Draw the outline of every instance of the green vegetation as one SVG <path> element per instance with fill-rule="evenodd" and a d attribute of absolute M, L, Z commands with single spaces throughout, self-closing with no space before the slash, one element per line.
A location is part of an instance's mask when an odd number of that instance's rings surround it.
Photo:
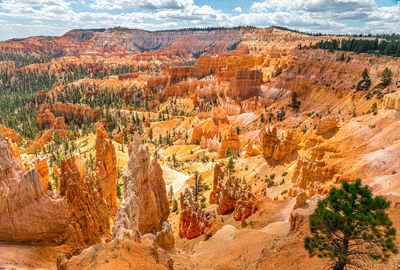
<path fill-rule="evenodd" d="M 350 51 L 358 53 L 364 53 L 377 54 L 391 56 L 396 57 L 400 57 L 400 40 L 390 41 L 383 40 L 379 42 L 378 38 L 375 39 L 355 39 L 343 40 L 341 41 L 336 39 L 321 41 L 310 47 L 315 48 L 327 49 L 331 51 Z"/>
<path fill-rule="evenodd" d="M 397 232 L 392 226 L 392 222 L 385 211 L 389 208 L 391 202 L 381 197 L 373 197 L 371 192 L 368 186 L 362 186 L 360 180 L 356 180 L 355 183 L 350 184 L 346 182 L 343 183 L 341 189 L 332 188 L 328 197 L 320 201 L 314 212 L 309 218 L 310 229 L 312 237 L 305 237 L 304 246 L 311 255 L 316 254 L 320 257 L 328 259 L 330 265 L 335 269 L 340 270 L 349 267 L 361 267 L 373 260 L 382 261 L 386 261 L 391 253 L 397 254 L 397 250 L 393 241 Z"/>

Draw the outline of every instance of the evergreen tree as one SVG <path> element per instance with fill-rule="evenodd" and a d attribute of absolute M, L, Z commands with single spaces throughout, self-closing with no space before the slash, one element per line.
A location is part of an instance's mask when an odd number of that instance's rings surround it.
<path fill-rule="evenodd" d="M 305 237 L 304 246 L 310 254 L 317 253 L 319 257 L 328 258 L 330 264 L 336 270 L 341 270 L 348 266 L 360 267 L 372 260 L 385 261 L 392 253 L 396 254 L 397 250 L 393 241 L 395 237 L 396 231 L 392 222 L 385 211 L 389 208 L 391 202 L 381 197 L 373 197 L 371 192 L 368 186 L 362 186 L 360 180 L 356 180 L 355 183 L 350 184 L 346 182 L 343 183 L 341 189 L 332 188 L 328 197 L 320 201 L 314 212 L 309 218 L 310 229 L 312 237 Z"/>
<path fill-rule="evenodd" d="M 191 186 L 193 197 L 197 203 L 200 197 L 200 199 L 205 196 L 203 196 L 204 191 L 206 191 L 209 189 L 208 185 L 204 184 L 203 181 L 202 177 L 197 170 L 196 172 L 195 170 L 194 179 L 194 184 L 195 185 Z"/>
<path fill-rule="evenodd" d="M 385 87 L 389 85 L 391 81 L 391 78 L 392 74 L 391 70 L 386 67 L 382 73 L 381 77 L 382 81 L 382 85 Z"/>
<path fill-rule="evenodd" d="M 225 168 L 227 169 L 228 173 L 229 177 L 230 176 L 234 169 L 234 162 L 232 158 L 233 157 L 230 157 L 227 164 Z"/>
<path fill-rule="evenodd" d="M 172 201 L 173 195 L 173 189 L 172 185 L 171 185 L 167 195 L 168 195 L 169 202 L 170 201 Z"/>

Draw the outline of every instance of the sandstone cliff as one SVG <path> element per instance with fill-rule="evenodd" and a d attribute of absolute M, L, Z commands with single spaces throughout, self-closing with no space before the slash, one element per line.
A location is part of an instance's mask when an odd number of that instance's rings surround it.
<path fill-rule="evenodd" d="M 102 123 L 98 122 L 95 126 L 96 138 L 95 146 L 96 150 L 96 157 L 95 161 L 94 166 L 96 173 L 95 178 L 99 181 L 100 185 L 100 192 L 102 193 L 102 197 L 106 200 L 108 209 L 110 214 L 115 215 L 117 208 L 116 188 L 117 180 L 117 171 L 116 164 L 117 162 L 115 148 L 111 140 L 108 139 L 108 135 Z"/>
<path fill-rule="evenodd" d="M 129 146 L 128 150 L 130 158 L 126 169 L 123 175 L 125 195 L 125 204 L 119 208 L 115 218 L 113 230 L 113 237 L 122 238 L 125 236 L 134 237 L 136 229 L 140 234 L 152 233 L 154 234 L 162 230 L 163 222 L 166 221 L 169 215 L 169 207 L 164 180 L 162 176 L 162 170 L 156 159 L 150 162 L 150 157 L 148 151 L 141 143 L 141 139 L 136 135 L 133 141 Z"/>

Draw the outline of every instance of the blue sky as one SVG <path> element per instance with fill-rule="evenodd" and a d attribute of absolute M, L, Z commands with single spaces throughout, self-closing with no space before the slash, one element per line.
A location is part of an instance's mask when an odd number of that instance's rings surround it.
<path fill-rule="evenodd" d="M 203 0 L 0 0 L 0 40 L 25 37 L 35 35 L 61 35 L 71 29 L 80 28 L 106 28 L 118 26 L 150 30 L 173 29 L 188 27 L 197 27 L 250 25 L 262 27 L 273 25 L 279 25 L 310 32 L 337 33 L 400 33 L 400 2 L 396 0 L 246 0 L 215 0 L 211 1 Z"/>

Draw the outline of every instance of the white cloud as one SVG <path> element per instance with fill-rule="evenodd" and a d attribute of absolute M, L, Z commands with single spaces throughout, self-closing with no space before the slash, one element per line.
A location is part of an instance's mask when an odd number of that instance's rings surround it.
<path fill-rule="evenodd" d="M 118 9 L 133 8 L 156 9 L 181 9 L 190 6 L 194 5 L 193 0 L 92 0 L 89 5 L 92 9 L 107 9 L 111 10 Z"/>
<path fill-rule="evenodd" d="M 112 27 L 119 26 L 151 30 L 190 27 L 252 25 L 263 27 L 273 25 L 280 25 L 303 31 L 333 33 L 382 33 L 399 32 L 400 18 L 400 2 L 390 7 L 377 7 L 375 0 L 256 0 L 250 7 L 250 12 L 243 13 L 244 6 L 237 7 L 229 11 L 224 11 L 212 8 L 212 4 L 200 6 L 195 4 L 194 0 L 9 0 L 5 1 L 0 0 L 0 23 L 5 30 L 0 31 L 0 39 L 15 37 L 24 33 L 60 34 L 72 28 L 81 28 Z M 50 30 L 44 31 L 46 25 L 56 26 Z M 41 26 L 31 30 L 32 25 Z M 21 26 L 25 24 L 26 30 Z M 16 21 L 20 24 L 12 24 Z"/>

